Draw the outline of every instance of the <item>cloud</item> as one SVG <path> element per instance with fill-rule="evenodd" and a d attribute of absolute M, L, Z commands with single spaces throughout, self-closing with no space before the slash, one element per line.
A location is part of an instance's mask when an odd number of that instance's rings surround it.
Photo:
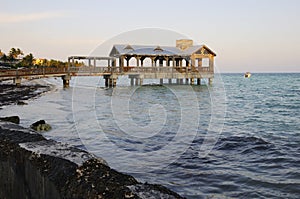
<path fill-rule="evenodd" d="M 37 21 L 46 19 L 57 18 L 65 17 L 66 15 L 65 13 L 61 12 L 40 12 L 38 13 L 20 14 L 1 13 L 0 14 L 0 24 L 7 23 L 17 23 L 26 22 Z"/>

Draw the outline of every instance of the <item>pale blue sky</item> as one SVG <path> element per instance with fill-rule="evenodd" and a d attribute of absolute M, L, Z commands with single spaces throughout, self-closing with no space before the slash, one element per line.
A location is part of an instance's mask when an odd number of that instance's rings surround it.
<path fill-rule="evenodd" d="M 12 47 L 19 47 L 28 53 L 32 52 L 35 56 L 65 60 L 70 55 L 87 55 L 101 43 L 121 33 L 141 28 L 147 28 L 152 27 L 172 30 L 192 38 L 196 43 L 205 44 L 217 53 L 216 66 L 223 72 L 242 72 L 246 71 L 261 72 L 300 72 L 300 1 L 296 0 L 221 0 L 217 1 L 189 0 L 154 0 L 148 1 L 136 0 L 120 1 L 114 0 L 110 1 L 82 0 L 56 0 L 46 1 L 29 0 L 23 1 L 12 0 L 6 1 L 0 0 L 0 49 L 6 52 Z"/>

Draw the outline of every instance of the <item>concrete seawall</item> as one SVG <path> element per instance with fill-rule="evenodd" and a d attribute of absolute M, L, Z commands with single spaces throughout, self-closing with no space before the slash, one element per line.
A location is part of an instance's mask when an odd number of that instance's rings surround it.
<path fill-rule="evenodd" d="M 103 159 L 94 157 L 93 155 L 87 152 L 62 143 L 46 139 L 41 135 L 33 131 L 8 122 L 0 122 L 0 198 L 14 199 L 25 198 L 38 198 L 36 199 L 46 198 L 107 198 L 183 198 L 177 194 L 160 185 L 154 185 L 140 183 L 130 175 L 123 174 L 110 168 Z"/>

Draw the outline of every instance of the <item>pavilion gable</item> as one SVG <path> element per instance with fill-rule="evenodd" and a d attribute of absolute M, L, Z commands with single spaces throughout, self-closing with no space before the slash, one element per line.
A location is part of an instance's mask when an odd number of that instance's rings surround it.
<path fill-rule="evenodd" d="M 206 46 L 204 45 L 198 48 L 198 49 L 193 52 L 192 53 L 192 54 L 203 55 L 211 55 L 216 56 L 216 53 L 215 53 L 210 49 Z"/>
<path fill-rule="evenodd" d="M 115 57 L 120 54 L 120 53 L 116 47 L 114 45 L 109 55 L 111 57 Z"/>

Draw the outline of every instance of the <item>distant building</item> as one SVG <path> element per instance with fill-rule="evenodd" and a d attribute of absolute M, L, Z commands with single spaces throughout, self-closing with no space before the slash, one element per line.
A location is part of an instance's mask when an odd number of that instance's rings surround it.
<path fill-rule="evenodd" d="M 42 64 L 46 63 L 46 59 L 38 58 L 34 60 L 34 65 L 44 65 Z"/>

